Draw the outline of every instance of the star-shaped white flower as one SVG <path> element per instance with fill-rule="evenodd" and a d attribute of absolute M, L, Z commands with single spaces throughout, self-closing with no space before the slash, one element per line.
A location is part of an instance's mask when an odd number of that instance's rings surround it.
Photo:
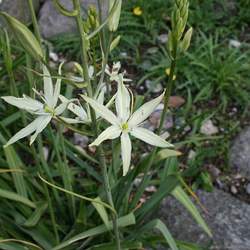
<path fill-rule="evenodd" d="M 67 118 L 63 117 L 62 119 L 66 122 L 70 124 L 79 123 L 87 123 L 91 122 L 91 117 L 89 105 L 87 105 L 87 108 L 85 112 L 85 110 L 79 101 L 80 100 L 76 100 L 77 104 L 74 102 L 70 102 L 67 108 L 70 111 L 77 117 L 73 118 Z M 104 96 L 106 91 L 106 87 L 107 86 L 103 85 L 97 96 L 97 97 L 95 100 L 100 104 L 104 104 Z M 60 94 L 59 99 L 63 102 L 68 102 L 71 100 L 69 100 L 65 97 L 61 95 Z M 110 100 L 105 106 L 108 107 L 112 104 L 115 98 L 115 96 L 113 96 Z M 96 118 L 97 120 L 100 116 L 100 114 L 96 113 Z"/>
<path fill-rule="evenodd" d="M 130 95 L 128 90 L 123 83 L 123 77 L 120 73 L 119 77 L 118 90 L 117 92 L 115 104 L 117 116 L 105 106 L 90 98 L 86 96 L 82 96 L 85 101 L 89 103 L 90 106 L 112 125 L 102 132 L 89 146 L 97 146 L 104 141 L 108 139 L 114 139 L 120 136 L 121 140 L 121 151 L 123 166 L 123 175 L 126 175 L 129 169 L 130 164 L 131 160 L 131 153 L 132 147 L 131 143 L 130 136 L 131 135 L 151 145 L 159 147 L 172 147 L 173 145 L 169 143 L 162 138 L 151 131 L 140 126 L 144 122 L 160 103 L 164 96 L 164 92 L 158 97 L 148 102 L 143 105 L 131 115 L 131 100 Z"/>
<path fill-rule="evenodd" d="M 119 82 L 119 75 L 122 73 L 119 73 L 119 72 L 121 68 L 121 64 L 118 60 L 118 62 L 114 62 L 111 70 L 107 64 L 106 66 L 105 73 L 110 76 L 110 81 L 114 81 Z M 126 82 L 130 82 L 131 80 L 132 79 L 123 78 L 123 81 Z M 125 71 L 121 74 L 125 75 Z"/>
<path fill-rule="evenodd" d="M 25 95 L 21 98 L 9 96 L 0 97 L 8 103 L 26 111 L 32 114 L 37 115 L 37 118 L 24 128 L 18 132 L 7 142 L 5 146 L 12 144 L 21 139 L 31 134 L 30 142 L 30 146 L 33 143 L 39 133 L 41 133 L 44 129 L 49 123 L 54 116 L 58 116 L 62 114 L 66 108 L 69 102 L 64 102 L 57 106 L 59 96 L 61 87 L 61 79 L 57 79 L 56 83 L 54 88 L 50 74 L 46 66 L 43 66 L 44 95 L 42 95 L 35 90 L 34 91 L 43 99 L 44 103 L 29 97 Z M 59 68 L 59 76 L 61 73 L 61 65 Z"/>

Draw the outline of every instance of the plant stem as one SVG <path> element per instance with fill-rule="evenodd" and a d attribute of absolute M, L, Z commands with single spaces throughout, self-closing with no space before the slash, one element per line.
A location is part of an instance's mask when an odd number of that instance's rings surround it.
<path fill-rule="evenodd" d="M 164 96 L 164 107 L 161 115 L 160 122 L 158 129 L 159 136 L 162 130 L 166 115 L 169 102 L 169 100 L 173 86 L 174 81 L 173 79 L 176 66 L 177 44 L 174 49 L 173 56 L 173 60 L 172 58 L 170 69 L 170 73 L 167 85 L 167 89 Z M 136 202 L 138 197 L 140 197 L 143 193 L 148 181 L 148 177 L 147 174 L 151 168 L 153 164 L 157 152 L 157 148 L 156 146 L 151 154 L 146 166 L 144 170 L 144 175 L 140 184 L 138 188 L 136 189 L 138 190 L 134 200 L 131 203 L 131 204 L 130 208 L 134 208 Z"/>
<path fill-rule="evenodd" d="M 38 24 L 37 21 L 37 20 L 33 4 L 33 0 L 28 0 L 29 7 L 31 15 L 33 27 L 34 29 L 35 35 L 37 39 L 41 46 L 41 37 Z"/>
<path fill-rule="evenodd" d="M 81 48 L 82 66 L 83 70 L 84 80 L 87 84 L 87 88 L 88 96 L 91 97 L 93 96 L 93 92 L 91 82 L 89 77 L 88 68 L 88 61 L 87 46 L 87 42 L 85 33 L 83 27 L 81 12 L 80 0 L 73 0 L 73 3 L 74 7 L 78 12 L 77 16 L 76 17 L 76 21 L 79 33 L 80 33 L 81 39 Z"/>
<path fill-rule="evenodd" d="M 114 208 L 114 204 L 112 196 L 111 188 L 110 186 L 108 172 L 106 163 L 105 158 L 104 152 L 101 146 L 100 148 L 99 146 L 98 151 L 99 151 L 100 165 L 102 167 L 102 171 L 104 180 L 104 186 L 107 198 L 110 205 Z M 114 227 L 115 236 L 116 240 L 117 250 L 121 250 L 120 241 L 119 230 L 117 220 L 117 216 L 113 213 L 112 212 L 113 229 Z"/>
<path fill-rule="evenodd" d="M 86 34 L 84 33 L 81 14 L 81 8 L 79 0 L 73 0 L 74 9 L 78 11 L 78 13 L 76 17 L 76 21 L 79 33 L 80 33 L 81 41 L 81 51 L 82 63 L 84 79 L 87 84 L 87 92 L 89 97 L 93 97 L 93 91 L 88 71 L 88 62 L 87 45 Z M 104 152 L 101 144 L 98 148 L 99 161 L 100 167 L 101 168 L 103 172 L 104 186 L 108 201 L 110 205 L 114 208 L 114 205 L 110 186 L 107 168 Z M 113 227 L 114 229 L 117 246 L 117 250 L 121 249 L 120 245 L 119 232 L 117 221 L 117 217 L 113 214 L 112 215 Z M 90 110 L 92 123 L 93 125 L 93 129 L 96 137 L 98 134 L 98 128 L 96 122 L 96 118 L 95 111 L 91 108 Z M 105 68 L 101 69 L 105 71 Z"/>
<path fill-rule="evenodd" d="M 57 228 L 55 214 L 52 203 L 47 186 L 44 183 L 43 186 L 45 190 L 45 194 L 48 204 L 49 209 L 49 213 L 51 218 L 53 230 L 56 238 L 56 241 L 59 245 L 59 236 Z M 52 182 L 54 182 L 53 181 L 50 174 L 49 168 L 44 156 L 43 147 L 41 136 L 42 135 L 37 136 L 40 137 L 38 141 L 38 150 L 41 162 L 41 164 L 43 167 L 46 173 Z M 59 197 L 56 190 L 53 189 L 54 194 L 58 202 L 59 198 Z M 42 170 L 41 168 L 40 171 Z M 58 204 L 60 204 L 59 202 Z"/>

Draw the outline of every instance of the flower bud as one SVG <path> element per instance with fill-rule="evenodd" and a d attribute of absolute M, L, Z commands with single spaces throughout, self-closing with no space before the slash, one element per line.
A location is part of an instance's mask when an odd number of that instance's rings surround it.
<path fill-rule="evenodd" d="M 3 16 L 6 21 L 10 27 L 13 31 L 13 33 L 18 41 L 27 53 L 29 53 L 33 58 L 42 60 L 44 56 L 43 53 L 42 49 L 39 43 L 35 37 L 29 29 L 23 24 L 19 21 L 13 17 L 4 12 L 0 12 L 0 15 Z"/>
<path fill-rule="evenodd" d="M 119 23 L 120 16 L 121 12 L 122 0 L 109 0 L 109 11 L 113 10 L 109 20 L 109 24 L 108 24 L 110 32 L 115 32 L 117 30 Z M 115 5 L 115 6 L 112 5 L 116 4 Z M 114 8 L 115 8 L 114 11 L 113 8 Z"/>

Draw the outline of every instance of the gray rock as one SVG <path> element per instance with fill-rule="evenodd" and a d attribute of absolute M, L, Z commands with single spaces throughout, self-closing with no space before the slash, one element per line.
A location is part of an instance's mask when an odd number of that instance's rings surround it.
<path fill-rule="evenodd" d="M 2 2 L 0 5 L 0 10 L 3 11 L 7 12 L 7 13 L 16 18 L 22 22 L 28 24 L 31 22 L 31 17 L 28 5 L 28 1 L 26 0 L 2 0 Z M 34 7 L 35 11 L 38 11 L 39 7 L 39 0 L 33 0 Z M 2 21 L 1 24 L 3 24 Z"/>
<path fill-rule="evenodd" d="M 161 116 L 164 106 L 163 104 L 159 104 L 158 106 L 145 122 L 143 123 L 143 127 L 144 127 L 152 131 L 153 131 L 159 127 Z M 165 118 L 163 125 L 163 131 L 167 131 L 169 129 L 173 127 L 173 116 L 168 112 Z"/>
<path fill-rule="evenodd" d="M 72 33 L 76 32 L 77 28 L 76 26 L 76 22 L 74 18 L 70 17 L 63 16 L 55 7 L 52 1 L 53 0 L 47 0 L 43 5 L 40 11 L 39 16 L 39 24 L 42 36 L 45 38 L 50 38 L 55 36 L 59 34 L 68 33 Z M 83 13 L 87 10 L 88 6 L 92 5 L 97 6 L 97 0 L 81 0 L 82 5 L 83 9 Z M 72 1 L 66 0 L 61 0 L 60 2 L 66 9 L 71 10 L 72 10 L 73 6 L 72 5 Z M 103 4 L 102 12 L 105 17 L 107 15 L 108 7 L 108 0 L 103 0 Z"/>
<path fill-rule="evenodd" d="M 230 157 L 230 165 L 240 173 L 245 176 L 245 177 L 250 178 L 250 127 L 249 127 L 244 130 L 237 136 L 233 142 L 229 155 Z"/>
<path fill-rule="evenodd" d="M 250 183 L 248 183 L 246 187 L 246 192 L 249 196 L 250 194 Z"/>
<path fill-rule="evenodd" d="M 245 250 L 250 249 L 250 232 L 249 228 L 250 222 L 250 205 L 243 202 L 220 190 L 216 189 L 211 193 L 208 193 L 204 191 L 198 191 L 197 194 L 202 204 L 207 208 L 209 215 L 203 215 L 213 233 L 213 241 L 214 241 L 212 249 L 221 250 Z M 211 243 L 211 239 L 206 235 L 180 203 L 173 198 L 169 198 L 164 200 L 159 211 L 159 216 L 166 224 L 175 238 L 181 240 L 197 243 L 206 247 Z"/>

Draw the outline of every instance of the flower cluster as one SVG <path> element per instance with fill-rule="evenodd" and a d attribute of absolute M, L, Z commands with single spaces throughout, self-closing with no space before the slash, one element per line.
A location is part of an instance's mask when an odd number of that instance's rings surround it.
<path fill-rule="evenodd" d="M 127 175 L 131 162 L 131 157 L 132 145 L 130 135 L 151 145 L 164 148 L 173 146 L 158 135 L 149 130 L 142 127 L 143 123 L 155 109 L 163 99 L 165 92 L 156 98 L 144 104 L 137 110 L 133 112 L 132 102 L 133 96 L 131 91 L 123 83 L 131 80 L 124 78 L 124 73 L 119 73 L 121 67 L 119 62 L 113 64 L 112 69 L 106 67 L 106 72 L 111 81 L 117 82 L 117 91 L 114 97 L 104 106 L 104 101 L 105 87 L 103 85 L 96 98 L 92 98 L 84 94 L 80 95 L 86 103 L 87 112 L 78 99 L 68 99 L 60 94 L 61 84 L 61 78 L 57 79 L 56 83 L 54 88 L 51 76 L 46 66 L 43 66 L 44 93 L 41 94 L 34 90 L 40 97 L 44 103 L 24 95 L 22 99 L 10 96 L 2 97 L 6 102 L 37 116 L 37 118 L 27 126 L 21 130 L 10 139 L 5 146 L 12 144 L 22 138 L 32 134 L 29 144 L 32 144 L 38 135 L 49 123 L 52 119 L 58 117 L 68 124 L 81 123 L 87 123 L 91 122 L 91 118 L 89 109 L 92 107 L 96 113 L 96 118 L 102 118 L 112 125 L 102 132 L 89 146 L 97 146 L 106 140 L 120 137 L 121 147 L 121 152 L 123 167 L 123 175 Z M 66 108 L 75 115 L 75 119 L 61 116 Z M 109 108 L 115 98 L 115 105 L 116 115 Z M 59 76 L 61 73 L 61 65 L 59 68 Z M 57 105 L 60 99 L 61 104 Z"/>

